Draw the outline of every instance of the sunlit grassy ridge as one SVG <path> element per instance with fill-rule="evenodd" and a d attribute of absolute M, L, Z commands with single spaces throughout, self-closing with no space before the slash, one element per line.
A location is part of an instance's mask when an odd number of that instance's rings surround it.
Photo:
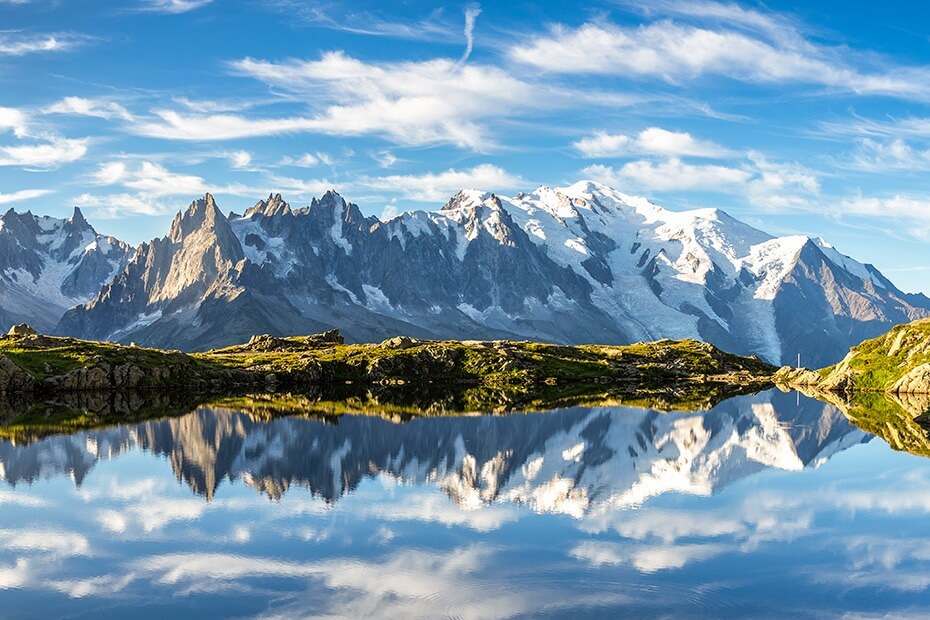
<path fill-rule="evenodd" d="M 687 340 L 616 346 L 564 346 L 512 341 L 479 342 L 394 340 L 379 344 L 348 344 L 311 337 L 278 339 L 269 337 L 248 344 L 202 353 L 192 354 L 57 337 L 0 338 L 0 355 L 16 365 L 6 370 L 16 373 L 22 370 L 21 383 L 33 382 L 38 389 L 72 389 L 174 387 L 182 388 L 208 385 L 269 383 L 289 387 L 351 382 L 431 382 L 511 387 L 558 386 L 595 382 L 645 385 L 658 382 L 696 380 L 732 383 L 758 383 L 770 380 L 773 368 L 759 360 L 727 354 L 708 344 Z"/>
<path fill-rule="evenodd" d="M 882 391 L 900 393 L 930 393 L 930 319 L 922 319 L 910 323 L 897 326 L 881 336 L 863 342 L 851 348 L 849 354 L 839 363 L 812 373 L 796 373 L 790 369 L 782 369 L 776 379 L 787 378 L 788 383 L 797 382 L 816 385 L 828 391 Z"/>

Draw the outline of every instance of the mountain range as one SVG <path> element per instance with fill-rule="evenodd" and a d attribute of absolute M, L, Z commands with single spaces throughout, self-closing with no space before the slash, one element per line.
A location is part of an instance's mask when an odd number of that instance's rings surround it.
<path fill-rule="evenodd" d="M 124 244 L 95 234 L 78 213 L 66 221 L 7 213 L 0 234 L 0 268 L 5 286 L 0 297 L 0 326 L 25 318 L 42 328 L 66 335 L 196 351 L 241 342 L 256 334 L 295 335 L 340 328 L 348 341 L 375 341 L 401 334 L 424 338 L 543 340 L 561 343 L 626 343 L 664 338 L 698 338 L 736 354 L 754 354 L 774 364 L 802 362 L 814 368 L 838 361 L 850 346 L 909 320 L 930 316 L 930 298 L 902 292 L 877 270 L 843 255 L 825 241 L 801 236 L 773 237 L 713 208 L 675 212 L 595 182 L 583 181 L 564 188 L 543 187 L 508 198 L 475 190 L 460 191 L 439 210 L 407 212 L 386 221 L 367 216 L 332 190 L 303 208 L 294 209 L 279 195 L 269 195 L 242 214 L 224 214 L 209 193 L 176 216 L 167 235 L 130 251 Z M 20 251 L 32 261 L 33 269 L 19 272 Z M 26 231 L 6 240 L 14 221 Z M 30 317 L 30 308 L 42 308 L 41 321 Z"/>

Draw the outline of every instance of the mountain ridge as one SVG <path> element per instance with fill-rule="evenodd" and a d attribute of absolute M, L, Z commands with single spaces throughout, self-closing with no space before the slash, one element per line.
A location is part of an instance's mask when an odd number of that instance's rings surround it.
<path fill-rule="evenodd" d="M 133 260 L 91 302 L 68 311 L 55 330 L 65 335 L 195 350 L 233 344 L 257 333 L 291 335 L 339 328 L 351 341 L 376 341 L 398 334 L 440 339 L 529 339 L 568 344 L 595 343 L 618 344 L 667 338 L 699 338 L 741 355 L 756 354 L 772 363 L 788 363 L 800 352 L 807 365 L 825 365 L 840 359 L 848 347 L 900 323 L 930 315 L 930 298 L 900 291 L 876 269 L 841 254 L 827 243 L 801 236 L 775 238 L 715 208 L 676 212 L 590 180 L 562 188 L 542 187 L 510 198 L 478 190 L 461 190 L 437 211 L 410 211 L 384 221 L 361 211 L 333 190 L 295 210 L 278 194 L 271 194 L 240 215 L 224 216 L 209 194 L 177 216 L 167 237 L 142 245 Z"/>

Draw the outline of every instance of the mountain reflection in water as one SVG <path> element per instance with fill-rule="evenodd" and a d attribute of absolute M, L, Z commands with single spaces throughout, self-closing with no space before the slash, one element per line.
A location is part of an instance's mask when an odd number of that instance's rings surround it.
<path fill-rule="evenodd" d="M 626 407 L 570 408 L 545 413 L 415 418 L 401 422 L 370 416 L 265 418 L 236 409 L 201 407 L 185 415 L 21 442 L 0 439 L 0 444 L 0 579 L 0 617 L 13 608 L 27 616 L 181 615 L 505 617 L 551 615 L 834 615 L 845 610 L 921 614 L 930 577 L 930 547 L 922 539 L 930 507 L 930 461 L 898 452 L 854 425 L 832 404 L 774 390 L 724 401 L 708 411 L 667 413 Z"/>
<path fill-rule="evenodd" d="M 332 503 L 356 488 L 363 479 L 385 474 L 411 484 L 434 484 L 465 508 L 476 508 L 495 501 L 517 501 L 538 510 L 582 514 L 593 505 L 628 507 L 670 491 L 705 494 L 767 467 L 792 470 L 819 464 L 836 452 L 871 437 L 850 424 L 840 410 L 810 398 L 797 405 L 793 395 L 772 391 L 759 395 L 729 399 L 708 412 L 670 413 L 622 407 L 574 408 L 537 414 L 416 418 L 400 424 L 372 416 L 341 416 L 334 421 L 286 417 L 264 421 L 235 410 L 202 408 L 184 416 L 65 436 L 52 436 L 24 446 L 0 443 L 1 476 L 12 485 L 65 474 L 80 485 L 99 460 L 113 458 L 135 447 L 167 458 L 178 480 L 184 481 L 194 493 L 212 499 L 221 482 L 239 480 L 276 500 L 295 484 Z"/>

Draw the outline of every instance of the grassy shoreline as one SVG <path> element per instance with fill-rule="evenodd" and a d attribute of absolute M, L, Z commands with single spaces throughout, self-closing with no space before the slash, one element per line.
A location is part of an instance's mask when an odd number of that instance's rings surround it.
<path fill-rule="evenodd" d="M 50 393 L 87 390 L 169 388 L 179 389 L 302 388 L 352 383 L 369 384 L 439 383 L 542 392 L 550 388 L 566 389 L 583 384 L 622 385 L 641 387 L 671 383 L 693 382 L 741 385 L 769 385 L 775 369 L 760 360 L 727 354 L 707 344 L 691 340 L 644 343 L 622 346 L 565 346 L 528 342 L 502 341 L 422 341 L 399 337 L 377 344 L 344 344 L 337 332 L 290 338 L 257 337 L 242 345 L 194 354 L 48 336 L 0 337 L 0 392 Z"/>

